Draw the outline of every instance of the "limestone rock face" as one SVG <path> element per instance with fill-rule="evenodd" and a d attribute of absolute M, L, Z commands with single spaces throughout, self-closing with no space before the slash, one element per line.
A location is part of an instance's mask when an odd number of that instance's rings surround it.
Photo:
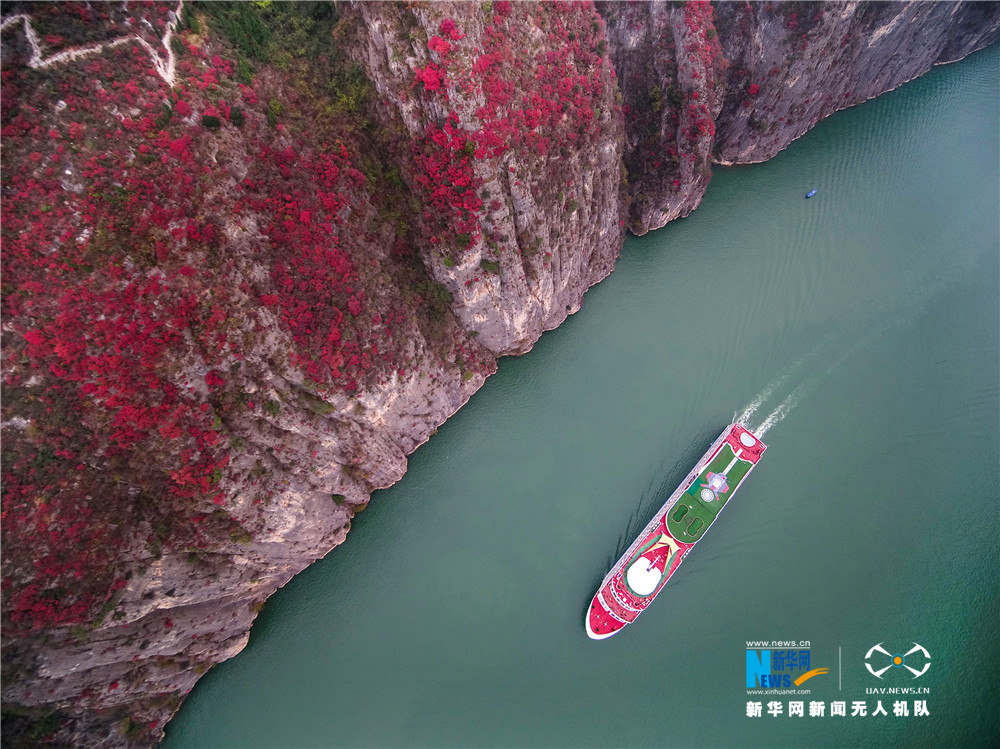
<path fill-rule="evenodd" d="M 581 305 L 584 291 L 611 272 L 625 235 L 621 220 L 624 198 L 620 175 L 623 127 L 613 71 L 604 50 L 604 24 L 597 12 L 586 6 L 558 9 L 545 4 L 499 3 L 494 7 L 455 3 L 435 3 L 415 8 L 358 2 L 355 7 L 369 32 L 359 57 L 379 93 L 383 117 L 402 122 L 410 140 L 411 185 L 430 202 L 419 250 L 432 276 L 446 286 L 455 299 L 452 308 L 466 330 L 477 332 L 479 342 L 497 355 L 526 353 L 544 330 L 554 328 Z M 438 177 L 467 180 L 466 192 L 447 194 Z"/>
<path fill-rule="evenodd" d="M 242 650 L 259 607 L 279 586 L 341 543 L 373 491 L 400 480 L 410 454 L 485 382 L 500 355 L 521 354 L 580 307 L 587 289 L 611 273 L 628 228 L 640 235 L 696 209 L 710 181 L 712 164 L 751 163 L 770 158 L 822 119 L 993 42 L 1000 36 L 1000 4 L 939 2 L 511 3 L 361 2 L 339 7 L 337 20 L 308 18 L 326 31 L 314 65 L 259 65 L 248 85 L 214 16 L 177 28 L 182 7 L 103 5 L 128 45 L 85 24 L 73 28 L 79 38 L 39 37 L 28 15 L 55 12 L 49 3 L 3 19 L 4 123 L 5 213 L 5 285 L 3 434 L 6 462 L 44 473 L 66 459 L 68 470 L 27 489 L 4 523 L 4 728 L 86 747 L 150 745 L 204 670 Z M 85 509 L 120 501 L 121 515 L 107 516 L 86 551 L 116 570 L 112 581 L 65 562 L 58 573 L 100 590 L 87 615 L 38 625 L 60 587 L 32 580 L 35 526 L 55 538 L 82 531 L 57 511 L 66 496 Z M 123 394 L 96 375 L 68 372 L 77 351 L 58 331 L 77 324 L 94 353 L 150 352 L 148 336 L 114 338 L 154 323 L 164 345 L 135 365 L 191 422 L 152 423 L 141 399 L 108 417 Z M 129 289 L 128 304 L 146 304 L 129 283 L 155 299 L 110 332 L 98 302 Z M 175 514 L 153 511 L 165 500 L 169 476 L 204 484 Z M 142 448 L 79 447 L 87 442 L 138 439 L 115 430 L 142 421 Z M 184 469 L 213 448 L 218 470 L 198 478 Z M 94 307 L 62 309 L 58 282 Z M 72 450 L 50 448 L 48 431 L 77 440 Z M 131 200 L 124 185 L 155 186 L 150 198 Z M 101 543 L 114 540 L 117 557 L 100 557 Z M 44 275 L 21 279 L 22 259 Z M 196 434 L 201 453 L 176 446 Z M 140 218 L 117 224 L 125 204 Z M 180 331 L 180 308 L 197 322 Z M 67 402 L 46 400 L 54 383 Z M 141 379 L 124 366 L 119 384 Z M 347 270 L 336 278 L 324 274 L 337 262 Z M 323 262 L 299 263 L 307 249 Z M 71 261 L 43 263 L 73 250 Z M 327 64 L 332 83 L 314 74 Z"/>
<path fill-rule="evenodd" d="M 710 178 L 710 162 L 728 165 L 766 161 L 831 113 L 884 93 L 942 63 L 954 61 L 997 40 L 1000 30 L 1000 10 L 996 3 L 760 2 L 688 3 L 682 9 L 657 1 L 632 3 L 599 3 L 626 107 L 626 160 L 631 201 L 628 226 L 639 235 L 689 213 L 699 203 Z"/>
<path fill-rule="evenodd" d="M 605 16 L 610 48 L 624 100 L 626 127 L 625 164 L 627 168 L 630 197 L 627 226 L 636 234 L 643 234 L 681 216 L 686 216 L 698 206 L 710 179 L 717 118 L 723 103 L 726 64 L 714 26 L 712 6 L 706 3 L 687 3 L 682 6 L 659 2 L 641 3 L 599 3 L 600 12 Z"/>
<path fill-rule="evenodd" d="M 724 3 L 717 6 L 716 23 L 729 66 L 725 104 L 718 118 L 715 160 L 723 164 L 753 163 L 767 160 L 833 112 L 868 100 L 928 71 L 934 65 L 955 61 L 995 41 L 1000 33 L 1000 13 L 995 3 L 904 3 L 774 3 L 770 14 L 761 3 Z"/>

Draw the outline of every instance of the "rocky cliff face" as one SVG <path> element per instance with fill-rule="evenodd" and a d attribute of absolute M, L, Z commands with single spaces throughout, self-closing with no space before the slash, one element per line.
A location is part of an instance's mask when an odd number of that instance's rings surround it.
<path fill-rule="evenodd" d="M 770 14 L 762 4 L 725 3 L 718 6 L 716 23 L 729 68 L 726 99 L 718 120 L 715 160 L 722 164 L 752 163 L 767 160 L 834 111 L 852 106 L 890 90 L 940 64 L 958 60 L 996 39 L 1000 29 L 996 4 L 984 3 L 958 4 L 942 2 L 892 4 L 891 3 L 775 3 Z"/>
<path fill-rule="evenodd" d="M 151 744 L 202 672 L 241 649 L 261 602 L 290 577 L 340 543 L 373 490 L 399 480 L 411 453 L 484 382 L 499 355 L 521 353 L 581 305 L 585 290 L 611 272 L 628 227 L 641 234 L 697 207 L 713 164 L 766 160 L 822 118 L 995 40 L 1000 24 L 996 3 L 685 3 L 530 4 L 494 3 L 361 3 L 345 6 L 249 5 L 5 6 L 3 23 L 4 455 L 3 554 L 5 743 Z"/>
<path fill-rule="evenodd" d="M 624 198 L 620 176 L 623 123 L 611 67 L 604 52 L 604 23 L 591 7 L 496 3 L 475 7 L 465 3 L 435 3 L 417 7 L 362 2 L 356 6 L 368 31 L 359 55 L 378 92 L 381 118 L 403 122 L 411 151 L 399 156 L 408 162 L 412 188 L 426 201 L 418 247 L 431 276 L 445 285 L 455 298 L 453 309 L 465 329 L 478 333 L 478 341 L 497 355 L 527 352 L 543 331 L 557 326 L 581 305 L 583 291 L 610 273 L 625 236 L 620 217 Z"/>
<path fill-rule="evenodd" d="M 716 119 L 723 104 L 725 63 L 714 24 L 712 6 L 706 3 L 669 4 L 665 3 L 610 3 L 598 5 L 606 20 L 610 52 L 617 72 L 626 116 L 626 145 L 624 162 L 627 168 L 630 200 L 627 225 L 634 233 L 643 234 L 681 216 L 686 216 L 698 205 L 711 177 L 711 163 L 716 130 Z"/>
<path fill-rule="evenodd" d="M 626 162 L 630 177 L 629 228 L 639 235 L 687 214 L 699 204 L 709 179 L 712 162 L 726 165 L 766 161 L 829 114 L 884 93 L 942 63 L 954 61 L 997 40 L 1000 20 L 996 3 L 746 2 L 715 3 L 711 9 L 691 2 L 681 7 L 654 3 L 598 3 L 599 10 L 605 18 L 612 55 L 626 105 Z"/>

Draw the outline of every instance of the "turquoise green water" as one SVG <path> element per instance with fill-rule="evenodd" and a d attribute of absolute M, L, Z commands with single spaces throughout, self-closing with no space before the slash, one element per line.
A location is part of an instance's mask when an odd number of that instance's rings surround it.
<path fill-rule="evenodd" d="M 1000 121 L 1000 46 L 827 120 L 766 165 L 718 170 L 702 205 L 691 217 L 627 244 L 613 276 L 587 293 L 584 308 L 522 358 L 502 360 L 498 374 L 412 458 L 405 480 L 376 496 L 343 545 L 268 601 L 243 654 L 211 671 L 167 729 L 167 747 L 432 746 L 968 746 L 989 744 L 1000 736 L 994 681 L 997 673 L 1000 374 Z M 619 636 L 590 642 L 581 622 L 592 593 L 615 558 L 736 412 L 766 432 L 767 455 L 648 611 Z M 812 666 L 832 668 L 804 685 L 810 696 L 750 696 L 744 687 L 747 640 L 809 640 Z M 893 653 L 924 645 L 932 666 L 918 679 L 898 668 L 877 679 L 865 669 L 865 653 L 878 642 Z M 883 698 L 889 716 L 849 716 L 855 699 L 875 711 L 878 687 L 929 687 L 927 695 Z M 792 699 L 806 700 L 806 717 L 787 716 Z M 746 717 L 749 700 L 764 701 L 762 717 Z M 829 716 L 834 700 L 846 700 L 848 717 Z M 808 701 L 824 701 L 826 716 L 809 717 Z M 906 699 L 910 716 L 893 716 L 896 699 Z M 913 699 L 924 699 L 930 715 L 915 717 Z M 769 700 L 782 702 L 782 716 L 767 715 Z"/>

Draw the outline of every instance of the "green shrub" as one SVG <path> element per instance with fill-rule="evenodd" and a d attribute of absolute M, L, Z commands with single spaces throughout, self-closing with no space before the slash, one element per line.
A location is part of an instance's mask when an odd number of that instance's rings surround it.
<path fill-rule="evenodd" d="M 663 96 L 661 88 L 657 85 L 652 88 L 649 93 L 649 97 L 650 107 L 653 113 L 659 113 L 662 106 Z"/>
<path fill-rule="evenodd" d="M 121 721 L 120 726 L 125 737 L 133 741 L 137 740 L 144 735 L 144 731 L 142 722 L 138 720 L 134 720 L 129 716 L 127 716 Z"/>
<path fill-rule="evenodd" d="M 486 272 L 498 275 L 502 274 L 502 268 L 500 263 L 483 258 L 480 263 L 480 268 Z"/>
<path fill-rule="evenodd" d="M 416 288 L 418 293 L 424 298 L 428 309 L 428 317 L 432 320 L 440 320 L 444 319 L 454 299 L 452 294 L 443 283 L 429 279 L 417 284 Z"/>
<path fill-rule="evenodd" d="M 219 129 L 221 126 L 221 121 L 219 117 L 215 116 L 207 115 L 203 115 L 202 120 L 202 125 L 207 128 L 212 129 Z"/>
<path fill-rule="evenodd" d="M 256 61 L 268 61 L 268 46 L 271 39 L 271 32 L 261 15 L 264 8 L 259 8 L 255 3 L 237 2 L 211 2 L 199 4 L 199 9 L 204 11 L 213 18 L 215 24 L 244 56 Z"/>
<path fill-rule="evenodd" d="M 155 121 L 155 127 L 160 130 L 165 129 L 167 125 L 172 117 L 174 110 L 169 104 L 165 103 L 161 105 L 161 110 Z"/>
<path fill-rule="evenodd" d="M 276 128 L 278 115 L 279 117 L 283 111 L 283 106 L 279 100 L 273 98 L 268 102 L 267 113 L 267 118 L 268 124 L 272 129 Z"/>
<path fill-rule="evenodd" d="M 230 538 L 233 542 L 242 544 L 249 543 L 252 539 L 250 533 L 240 526 L 239 528 L 232 530 L 230 534 Z"/>
<path fill-rule="evenodd" d="M 530 245 L 522 246 L 522 256 L 529 257 L 536 255 L 539 251 L 544 238 L 536 236 Z"/>
<path fill-rule="evenodd" d="M 200 31 L 200 25 L 190 5 L 183 10 L 182 26 L 184 26 L 194 34 L 198 34 Z"/>
<path fill-rule="evenodd" d="M 248 61 L 242 57 L 238 57 L 237 62 L 237 73 L 236 77 L 237 81 L 246 85 L 250 85 L 252 82 L 252 70 Z"/>

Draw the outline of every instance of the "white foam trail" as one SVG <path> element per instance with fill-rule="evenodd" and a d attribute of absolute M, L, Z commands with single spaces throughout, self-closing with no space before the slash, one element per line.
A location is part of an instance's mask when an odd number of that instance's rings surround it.
<path fill-rule="evenodd" d="M 803 387 L 798 387 L 775 408 L 756 429 L 752 430 L 757 437 L 763 437 L 771 427 L 781 422 L 798 403 Z"/>
<path fill-rule="evenodd" d="M 814 360 L 826 358 L 826 353 L 834 344 L 833 335 L 827 335 L 809 352 L 790 366 L 788 370 L 772 381 L 758 394 L 751 401 L 739 414 L 735 421 L 749 428 L 750 421 L 760 408 L 772 398 L 786 383 L 791 378 L 799 378 L 800 373 L 804 370 L 808 371 Z"/>
<path fill-rule="evenodd" d="M 749 419 L 753 416 L 763 403 L 771 394 L 776 386 L 776 383 L 771 383 L 752 400 L 736 418 L 736 422 L 745 425 L 747 424 Z"/>
<path fill-rule="evenodd" d="M 751 401 L 739 414 L 736 420 L 739 424 L 747 425 L 748 422 L 759 409 L 788 378 L 791 372 L 789 371 L 770 383 L 756 396 Z"/>
<path fill-rule="evenodd" d="M 920 295 L 909 296 L 897 302 L 899 307 L 894 313 L 876 309 L 874 313 L 878 315 L 874 323 L 868 322 L 872 317 L 862 318 L 857 326 L 835 339 L 828 339 L 812 350 L 807 358 L 821 357 L 827 364 L 822 370 L 805 379 L 790 392 L 768 415 L 756 429 L 750 428 L 745 420 L 741 422 L 759 437 L 763 437 L 770 428 L 783 421 L 804 395 L 816 389 L 819 385 L 842 365 L 881 337 L 916 318 L 931 301 L 955 286 L 957 280 L 953 277 L 944 277 L 934 283 L 926 284 Z M 773 384 L 768 386 L 744 411 L 742 415 L 750 418 L 784 381 L 793 373 L 801 369 L 801 361 Z M 859 328 L 865 328 L 862 334 L 851 333 Z"/>

